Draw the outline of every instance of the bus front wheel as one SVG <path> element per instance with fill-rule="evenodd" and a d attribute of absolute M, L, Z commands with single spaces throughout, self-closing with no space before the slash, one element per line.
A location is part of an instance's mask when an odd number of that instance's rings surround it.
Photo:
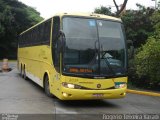
<path fill-rule="evenodd" d="M 49 80 L 48 75 L 46 75 L 44 81 L 44 88 L 45 92 L 48 97 L 52 97 L 53 96 L 50 92 Z"/>

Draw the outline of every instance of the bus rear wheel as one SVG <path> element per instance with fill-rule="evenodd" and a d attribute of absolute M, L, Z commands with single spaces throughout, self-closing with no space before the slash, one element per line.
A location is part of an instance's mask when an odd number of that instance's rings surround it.
<path fill-rule="evenodd" d="M 49 80 L 48 75 L 46 75 L 44 81 L 44 88 L 45 92 L 48 97 L 52 97 L 53 96 L 50 92 Z"/>
<path fill-rule="evenodd" d="M 26 81 L 27 80 L 26 71 L 25 67 L 24 65 L 23 73 L 23 77 Z"/>
<path fill-rule="evenodd" d="M 23 68 L 21 63 L 20 71 L 20 75 L 23 79 Z"/>

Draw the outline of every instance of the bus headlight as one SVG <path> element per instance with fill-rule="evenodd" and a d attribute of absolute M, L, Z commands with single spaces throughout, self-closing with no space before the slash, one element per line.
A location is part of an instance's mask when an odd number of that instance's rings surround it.
<path fill-rule="evenodd" d="M 115 82 L 115 88 L 125 88 L 126 87 L 126 83 L 124 82 Z"/>
<path fill-rule="evenodd" d="M 74 89 L 75 87 L 75 85 L 73 84 L 67 84 L 67 87 L 70 88 Z"/>
<path fill-rule="evenodd" d="M 69 83 L 63 82 L 62 85 L 63 86 L 67 88 L 76 89 L 81 89 L 81 86 Z"/>

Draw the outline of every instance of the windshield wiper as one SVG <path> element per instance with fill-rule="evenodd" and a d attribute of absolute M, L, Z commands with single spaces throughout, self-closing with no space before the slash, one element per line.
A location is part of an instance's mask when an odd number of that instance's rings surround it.
<path fill-rule="evenodd" d="M 99 46 L 99 42 L 100 41 L 96 40 L 94 46 L 95 44 L 94 48 L 95 46 L 94 50 L 95 48 L 95 54 L 91 61 L 90 61 L 89 65 L 97 64 L 98 62 L 98 71 L 100 75 L 100 53 Z M 98 43 L 98 47 L 97 49 L 97 45 Z"/>
<path fill-rule="evenodd" d="M 116 75 L 110 64 L 110 62 L 109 62 L 107 57 L 104 57 L 105 61 L 105 62 L 107 65 L 110 71 L 113 75 L 114 77 Z M 101 48 L 103 52 L 103 46 L 101 44 Z M 103 57 L 103 53 L 101 53 L 101 57 Z"/>
<path fill-rule="evenodd" d="M 111 66 L 108 60 L 108 58 L 105 58 L 105 61 L 108 66 L 108 67 L 113 75 L 115 76 L 116 75 Z"/>

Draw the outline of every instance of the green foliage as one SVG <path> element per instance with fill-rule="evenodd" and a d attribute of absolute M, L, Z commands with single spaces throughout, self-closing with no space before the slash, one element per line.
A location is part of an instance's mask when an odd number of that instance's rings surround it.
<path fill-rule="evenodd" d="M 26 29 L 34 25 L 42 20 L 44 20 L 43 19 L 38 12 L 34 9 L 30 7 L 25 5 L 17 0 L 0 0 L 0 44 L 0 59 L 4 58 L 5 57 L 16 58 L 17 44 L 17 38 L 18 34 L 19 34 Z"/>
<path fill-rule="evenodd" d="M 94 13 L 102 14 L 107 15 L 113 15 L 112 11 L 111 13 L 111 8 L 109 6 L 108 8 L 103 6 L 99 7 L 101 8 L 96 8 L 94 11 Z"/>
<path fill-rule="evenodd" d="M 153 35 L 148 38 L 147 43 L 140 48 L 139 47 L 139 52 L 137 54 L 135 59 L 136 63 L 136 71 L 140 78 L 144 77 L 147 78 L 148 78 L 148 82 L 153 84 L 155 85 L 160 83 L 160 11 L 156 11 L 151 17 L 150 19 L 151 19 L 154 30 Z"/>
<path fill-rule="evenodd" d="M 141 77 L 145 77 L 147 78 L 148 76 L 148 82 L 155 84 L 160 83 L 160 78 L 159 80 L 160 76 L 160 39 L 158 40 L 154 39 L 156 38 L 150 37 L 147 42 L 146 44 L 141 47 L 141 51 L 136 55 L 136 67 L 137 71 L 136 71 L 140 78 Z"/>
<path fill-rule="evenodd" d="M 153 30 L 153 26 L 150 19 L 150 15 L 151 17 L 154 11 L 154 9 L 150 8 L 145 8 L 145 7 L 138 4 L 137 3 L 138 10 L 127 10 L 125 14 L 124 13 L 121 17 L 125 26 L 126 33 L 127 37 L 127 39 L 133 40 L 134 44 L 134 47 L 137 48 L 141 46 L 141 45 L 146 43 L 147 38 L 151 35 Z"/>
<path fill-rule="evenodd" d="M 153 27 L 154 27 L 155 33 L 154 31 L 154 36 L 157 40 L 158 39 L 160 38 L 160 10 L 159 10 L 155 12 L 154 13 L 150 19 L 151 19 Z"/>

